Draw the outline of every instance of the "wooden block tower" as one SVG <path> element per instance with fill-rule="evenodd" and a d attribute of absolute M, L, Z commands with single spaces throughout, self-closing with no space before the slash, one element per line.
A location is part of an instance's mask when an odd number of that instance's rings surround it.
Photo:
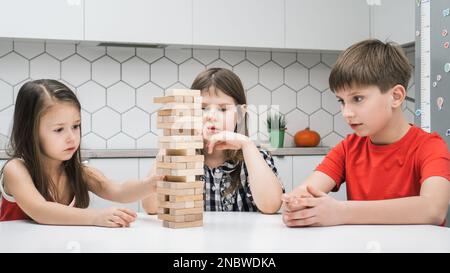
<path fill-rule="evenodd" d="M 156 159 L 157 175 L 166 175 L 166 180 L 157 182 L 158 206 L 158 219 L 163 220 L 163 227 L 175 228 L 196 227 L 203 225 L 203 214 L 204 200 L 203 196 L 204 182 L 200 180 L 199 176 L 204 174 L 203 165 L 205 156 L 197 154 L 196 149 L 203 149 L 202 126 L 202 114 L 200 90 L 178 89 L 173 89 L 166 92 L 166 96 L 154 98 L 154 103 L 163 103 L 163 108 L 158 111 L 157 128 L 163 130 L 163 136 L 158 137 L 158 147 L 160 152 Z"/>

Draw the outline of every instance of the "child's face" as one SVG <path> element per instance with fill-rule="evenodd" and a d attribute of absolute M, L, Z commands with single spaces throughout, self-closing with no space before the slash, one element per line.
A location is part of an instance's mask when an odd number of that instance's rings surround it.
<path fill-rule="evenodd" d="M 383 130 L 392 118 L 393 113 L 392 102 L 392 94 L 391 90 L 383 94 L 377 86 L 367 86 L 365 87 L 354 87 L 343 90 L 341 90 L 335 94 L 341 105 L 341 109 L 344 119 L 355 132 L 359 136 L 374 136 Z"/>
<path fill-rule="evenodd" d="M 46 157 L 54 160 L 65 161 L 70 159 L 79 147 L 80 143 L 80 125 L 81 119 L 79 110 L 73 105 L 69 103 L 64 103 L 58 102 L 53 104 L 41 118 L 39 128 L 39 137 L 41 149 L 43 150 Z"/>
<path fill-rule="evenodd" d="M 211 86 L 208 90 L 203 90 L 202 95 L 203 123 L 203 134 L 205 138 L 218 133 L 222 131 L 234 131 L 237 123 L 237 106 L 233 98 L 227 95 L 222 91 Z"/>

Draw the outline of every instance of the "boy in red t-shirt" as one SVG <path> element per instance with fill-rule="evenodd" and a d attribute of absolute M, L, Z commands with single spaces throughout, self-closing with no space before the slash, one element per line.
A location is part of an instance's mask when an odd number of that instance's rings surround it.
<path fill-rule="evenodd" d="M 341 109 L 344 119 L 355 132 L 335 146 L 307 179 L 289 194 L 283 195 L 283 221 L 288 226 L 328 226 L 346 224 L 424 224 L 443 225 L 449 204 L 450 194 L 450 156 L 446 144 L 438 134 L 426 132 L 406 121 L 401 107 L 406 95 L 406 90 L 411 74 L 411 69 L 403 50 L 398 46 L 376 40 L 366 40 L 353 45 L 341 54 L 331 72 L 329 80 L 330 88 L 335 94 L 341 105 Z M 337 191 L 344 180 L 347 184 L 348 201 L 337 201 L 326 194 L 331 191 Z"/>

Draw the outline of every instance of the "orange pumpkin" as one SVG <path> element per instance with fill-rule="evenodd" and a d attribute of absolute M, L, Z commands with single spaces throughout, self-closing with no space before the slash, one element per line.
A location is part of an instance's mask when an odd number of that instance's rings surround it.
<path fill-rule="evenodd" d="M 297 147 L 313 147 L 317 146 L 320 142 L 320 136 L 317 132 L 312 130 L 308 127 L 303 130 L 296 133 L 294 137 L 294 140 Z"/>

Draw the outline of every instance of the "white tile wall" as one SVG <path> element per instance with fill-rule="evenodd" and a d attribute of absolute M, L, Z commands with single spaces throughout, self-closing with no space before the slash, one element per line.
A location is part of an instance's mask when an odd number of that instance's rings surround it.
<path fill-rule="evenodd" d="M 8 139 L 13 110 L 13 105 L 19 89 L 27 80 L 41 78 L 57 78 L 70 86 L 77 94 L 82 104 L 83 132 L 82 144 L 84 148 L 97 149 L 125 147 L 132 148 L 156 148 L 156 137 L 160 131 L 156 129 L 154 114 L 160 106 L 152 103 L 153 97 L 162 96 L 167 88 L 188 88 L 197 74 L 206 68 L 213 67 L 223 67 L 231 69 L 241 77 L 246 91 L 253 117 L 249 126 L 252 130 L 254 140 L 267 141 L 267 132 L 265 124 L 265 113 L 272 105 L 287 115 L 288 129 L 284 146 L 293 146 L 292 136 L 298 131 L 308 126 L 319 131 L 322 138 L 322 145 L 335 145 L 351 130 L 341 121 L 340 108 L 334 95 L 328 88 L 328 77 L 338 53 L 299 53 L 264 51 L 201 49 L 155 49 L 143 48 L 101 47 L 68 43 L 15 42 L 0 40 L 0 150 Z M 405 103 L 404 109 L 410 122 L 413 122 L 414 103 Z M 409 96 L 414 97 L 414 78 L 407 92 Z M 414 52 L 408 52 L 410 62 L 414 62 Z"/>

